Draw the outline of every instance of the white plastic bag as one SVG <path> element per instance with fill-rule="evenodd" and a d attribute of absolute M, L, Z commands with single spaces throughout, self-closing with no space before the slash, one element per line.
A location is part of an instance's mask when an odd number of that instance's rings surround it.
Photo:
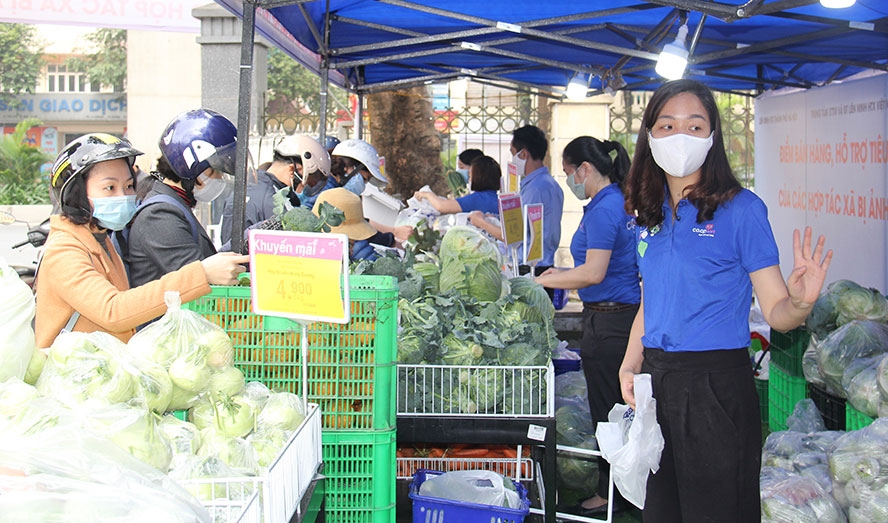
<path fill-rule="evenodd" d="M 651 374 L 637 374 L 634 378 L 634 388 L 636 407 L 634 411 L 627 405 L 615 404 L 608 415 L 608 422 L 597 424 L 596 437 L 603 456 L 611 465 L 614 481 L 623 497 L 639 508 L 644 508 L 647 478 L 650 472 L 656 473 L 659 468 L 660 457 L 664 446 L 664 440 L 656 416 L 656 401 L 652 395 Z"/>
<path fill-rule="evenodd" d="M 35 336 L 32 324 L 35 313 L 35 299 L 33 293 L 26 283 L 21 280 L 16 271 L 8 266 L 4 260 L 0 257 L 0 294 L 3 298 L 0 308 L 0 316 L 3 320 L 0 324 L 0 383 L 11 377 L 23 379 L 35 349 Z"/>

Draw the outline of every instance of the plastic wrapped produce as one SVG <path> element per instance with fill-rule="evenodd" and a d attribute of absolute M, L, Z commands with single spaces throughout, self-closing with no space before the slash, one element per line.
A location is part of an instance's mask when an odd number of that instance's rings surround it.
<path fill-rule="evenodd" d="M 167 472 L 172 456 L 172 452 L 169 441 L 162 430 L 158 426 L 157 416 L 141 406 L 132 406 L 120 404 L 103 409 L 89 412 L 83 422 L 86 428 L 96 434 L 108 438 L 119 447 L 138 459 L 156 468 L 162 472 Z"/>
<path fill-rule="evenodd" d="M 187 491 L 201 501 L 210 501 L 216 499 L 242 500 L 247 498 L 252 491 L 250 482 L 217 481 L 208 481 L 214 479 L 231 479 L 241 475 L 218 458 L 211 456 L 204 457 L 192 455 L 178 455 L 175 460 L 168 476 L 182 484 Z"/>
<path fill-rule="evenodd" d="M 196 454 L 200 446 L 200 431 L 195 425 L 187 421 L 182 420 L 172 415 L 164 415 L 159 422 L 159 427 L 169 441 L 172 452 L 174 456 L 178 454 Z"/>
<path fill-rule="evenodd" d="M 761 492 L 762 500 L 762 523 L 840 523 L 848 521 L 839 505 L 829 494 L 828 495 L 814 479 L 800 475 L 792 475 L 786 478 L 763 487 Z"/>
<path fill-rule="evenodd" d="M 798 401 L 795 406 L 792 413 L 787 419 L 787 429 L 790 431 L 806 433 L 824 431 L 826 428 L 822 417 L 814 402 L 809 397 Z"/>
<path fill-rule="evenodd" d="M 869 417 L 878 417 L 881 405 L 888 402 L 888 398 L 884 398 L 879 388 L 877 368 L 880 360 L 876 358 L 861 360 L 861 368 L 845 386 L 848 402 L 856 409 Z"/>
<path fill-rule="evenodd" d="M 301 425 L 306 415 L 306 408 L 303 400 L 296 395 L 288 392 L 280 392 L 271 394 L 266 402 L 259 412 L 257 418 L 257 426 L 262 429 L 271 429 L 275 428 L 282 429 L 286 431 L 294 431 Z"/>
<path fill-rule="evenodd" d="M 39 395 L 36 388 L 15 377 L 11 377 L 0 384 L 0 419 L 4 418 L 9 419 L 13 417 L 18 413 L 29 403 Z"/>
<path fill-rule="evenodd" d="M 888 456 L 885 451 L 888 446 L 888 418 L 878 418 L 870 425 L 862 429 L 847 433 L 836 441 L 829 453 L 829 466 L 834 485 L 835 497 L 847 511 L 851 522 L 888 521 Z"/>
<path fill-rule="evenodd" d="M 819 346 L 818 360 L 820 372 L 825 382 L 831 390 L 838 391 L 843 394 L 842 379 L 846 369 L 857 359 L 871 357 L 888 352 L 888 325 L 870 320 L 859 321 L 855 320 L 840 327 L 828 335 Z"/>

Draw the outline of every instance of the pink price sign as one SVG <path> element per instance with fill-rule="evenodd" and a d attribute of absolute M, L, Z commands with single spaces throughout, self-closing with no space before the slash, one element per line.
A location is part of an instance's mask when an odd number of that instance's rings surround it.
<path fill-rule="evenodd" d="M 349 318 L 348 295 L 348 241 L 346 236 L 339 234 L 302 233 L 278 231 L 251 230 L 249 236 L 251 262 L 252 309 L 254 313 L 303 320 L 347 323 Z"/>

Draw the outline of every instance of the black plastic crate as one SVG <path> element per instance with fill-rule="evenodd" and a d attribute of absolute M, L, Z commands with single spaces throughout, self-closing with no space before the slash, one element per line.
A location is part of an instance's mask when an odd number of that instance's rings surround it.
<path fill-rule="evenodd" d="M 814 402 L 822 416 L 827 430 L 839 430 L 844 431 L 846 428 L 846 399 L 831 394 L 821 387 L 812 383 L 808 383 L 808 388 L 809 396 Z"/>

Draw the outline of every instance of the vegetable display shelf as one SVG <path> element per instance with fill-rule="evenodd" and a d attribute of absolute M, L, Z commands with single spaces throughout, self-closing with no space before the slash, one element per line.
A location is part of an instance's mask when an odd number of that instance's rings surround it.
<path fill-rule="evenodd" d="M 531 494 L 540 501 L 540 506 L 530 508 L 531 513 L 543 516 L 545 523 L 555 523 L 556 426 L 554 417 L 514 417 L 416 416 L 399 414 L 397 420 L 397 437 L 398 445 L 416 443 L 439 444 L 448 444 L 452 443 L 526 445 L 531 447 L 531 459 L 537 468 L 533 475 L 536 480 L 530 487 Z"/>
<path fill-rule="evenodd" d="M 242 505 L 258 490 L 259 495 L 261 520 L 268 523 L 289 521 L 293 518 L 302 518 L 303 498 L 311 497 L 310 491 L 317 480 L 317 473 L 321 466 L 322 445 L 320 413 L 317 404 L 308 404 L 308 413 L 302 424 L 293 433 L 279 454 L 262 475 L 227 478 L 198 479 L 183 481 L 182 485 L 199 499 L 204 500 L 205 505 L 222 506 L 235 500 Z"/>
<path fill-rule="evenodd" d="M 398 445 L 413 443 L 529 445 L 531 449 L 531 458 L 539 469 L 530 492 L 540 500 L 540 507 L 531 508 L 531 513 L 543 515 L 547 523 L 555 522 L 556 430 L 554 412 L 554 368 L 551 362 L 546 366 L 458 366 L 436 365 L 398 365 L 397 420 Z"/>

